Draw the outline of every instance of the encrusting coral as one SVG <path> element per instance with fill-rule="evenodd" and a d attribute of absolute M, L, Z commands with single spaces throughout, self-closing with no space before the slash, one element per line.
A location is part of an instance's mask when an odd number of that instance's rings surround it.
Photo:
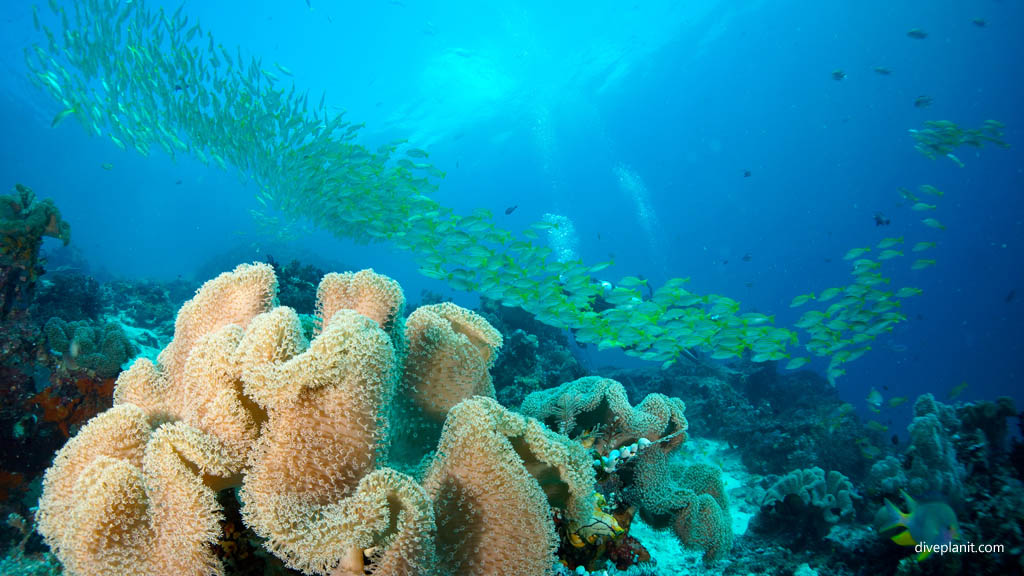
<path fill-rule="evenodd" d="M 178 313 L 174 338 L 154 362 L 140 358 L 117 379 L 114 407 L 93 418 L 60 450 L 45 477 L 38 515 L 38 529 L 70 575 L 201 575 L 226 573 L 214 547 L 221 537 L 225 489 L 238 488 L 242 520 L 284 564 L 308 574 L 352 576 L 552 574 L 562 538 L 575 538 L 577 550 L 622 539 L 626 529 L 618 525 L 596 484 L 592 436 L 571 437 L 548 429 L 540 420 L 507 410 L 494 400 L 489 371 L 502 337 L 482 317 L 452 304 L 421 307 L 405 320 L 402 290 L 394 281 L 369 271 L 326 275 L 317 292 L 318 329 L 308 341 L 296 310 L 276 306 L 276 280 L 270 265 L 243 265 L 204 284 Z M 554 404 L 578 421 L 560 427 L 578 436 L 581 427 L 605 428 L 600 448 L 663 456 L 686 438 L 682 401 L 653 394 L 633 409 L 617 382 L 596 380 L 565 385 L 572 397 Z M 707 554 L 721 554 L 721 524 L 729 518 L 717 474 L 692 479 L 693 506 L 676 521 Z M 405 444 L 429 421 L 432 433 Z M 406 450 L 410 460 L 395 458 L 398 446 Z"/>

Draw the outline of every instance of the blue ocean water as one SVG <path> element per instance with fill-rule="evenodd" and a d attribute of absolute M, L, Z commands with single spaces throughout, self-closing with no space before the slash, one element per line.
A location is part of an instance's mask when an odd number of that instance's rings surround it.
<path fill-rule="evenodd" d="M 519 231 L 551 212 L 572 219 L 579 255 L 590 264 L 615 255 L 614 275 L 643 275 L 656 286 L 669 277 L 689 277 L 696 292 L 726 294 L 788 326 L 799 317 L 788 305 L 793 296 L 842 284 L 849 277 L 844 252 L 892 236 L 938 241 L 933 268 L 911 272 L 909 256 L 891 267 L 893 287 L 911 285 L 925 290 L 902 308 L 910 319 L 879 339 L 838 383 L 841 395 L 860 409 L 871 386 L 890 396 L 945 395 L 957 384 L 968 382 L 962 400 L 1021 395 L 1024 280 L 1024 228 L 1020 54 L 1024 53 L 1024 8 L 1018 2 L 702 2 L 460 3 L 380 2 L 360 6 L 297 1 L 188 3 L 184 10 L 216 34 L 218 42 L 288 68 L 297 86 L 364 127 L 358 141 L 374 145 L 402 138 L 429 151 L 432 163 L 447 173 L 435 197 L 461 212 L 487 207 L 503 227 Z M 259 208 L 253 187 L 232 173 L 186 158 L 121 150 L 70 120 L 50 128 L 59 106 L 29 83 L 21 49 L 34 41 L 29 3 L 8 6 L 2 22 L 2 154 L 0 182 L 30 184 L 41 197 L 52 197 L 73 227 L 73 243 L 97 275 L 204 279 L 243 260 L 299 257 L 330 269 L 371 267 L 400 280 L 413 301 L 423 288 L 451 295 L 445 284 L 420 277 L 411 258 L 384 245 L 357 246 L 310 227 L 285 242 L 255 225 L 248 211 Z M 957 149 L 965 167 L 916 153 L 910 131 L 933 119 L 975 128 L 989 118 L 1005 123 L 1008 148 Z M 897 192 L 931 183 L 946 192 L 935 215 L 947 226 L 942 232 L 923 227 Z M 593 365 L 636 362 L 617 353 L 584 353 Z M 909 404 L 884 416 L 899 423 L 910 415 Z M 883 212 L 892 225 L 875 227 L 874 213 Z M 925 40 L 906 36 L 912 27 L 928 31 Z M 922 94 L 935 99 L 927 108 L 913 105 Z M 473 295 L 454 294 L 457 302 L 473 303 Z M 178 4 L 152 2 L 171 13 Z"/>

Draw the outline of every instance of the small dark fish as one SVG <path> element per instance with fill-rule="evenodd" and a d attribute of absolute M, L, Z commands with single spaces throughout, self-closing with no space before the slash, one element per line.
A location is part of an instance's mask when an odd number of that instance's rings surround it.
<path fill-rule="evenodd" d="M 180 179 L 175 181 L 175 185 L 181 185 L 183 181 Z"/>
<path fill-rule="evenodd" d="M 987 26 L 987 21 L 983 18 L 973 18 L 972 23 L 977 27 L 983 28 Z"/>
<path fill-rule="evenodd" d="M 893 434 L 891 438 L 891 441 L 893 445 L 898 445 L 899 443 L 899 438 L 898 434 Z"/>
<path fill-rule="evenodd" d="M 1015 289 L 1011 289 L 1004 299 L 1004 302 L 1008 304 L 1009 303 L 1013 301 L 1016 295 Z"/>
<path fill-rule="evenodd" d="M 928 33 L 926 31 L 916 28 L 907 31 L 907 36 L 914 39 L 924 39 L 928 37 Z"/>
<path fill-rule="evenodd" d="M 749 288 L 753 288 L 754 285 L 753 282 L 745 282 L 745 287 Z"/>
<path fill-rule="evenodd" d="M 875 72 L 880 75 L 887 76 L 891 74 L 891 70 L 887 67 L 881 66 L 877 66 L 873 68 Z"/>
<path fill-rule="evenodd" d="M 310 10 L 314 9 L 313 8 L 311 4 L 310 0 L 305 0 L 305 2 Z"/>
<path fill-rule="evenodd" d="M 926 95 L 919 95 L 914 101 L 914 106 L 917 108 L 925 108 L 929 106 L 933 103 L 934 99 L 930 96 Z"/>
<path fill-rule="evenodd" d="M 744 170 L 743 172 L 743 176 L 744 178 L 748 178 L 751 177 L 752 173 L 750 170 Z"/>
<path fill-rule="evenodd" d="M 837 81 L 842 81 L 847 77 L 846 72 L 841 69 L 835 69 L 831 74 L 832 78 Z"/>
<path fill-rule="evenodd" d="M 510 215 L 516 210 L 518 206 L 516 204 L 505 209 L 505 213 L 506 215 Z"/>
<path fill-rule="evenodd" d="M 886 218 L 884 214 L 880 212 L 876 212 L 874 215 L 874 220 L 876 227 L 881 226 L 888 226 L 891 224 L 891 220 L 888 218 Z"/>
<path fill-rule="evenodd" d="M 727 265 L 729 262 L 729 260 L 727 259 L 723 260 L 722 263 L 723 265 Z"/>
<path fill-rule="evenodd" d="M 746 253 L 742 258 L 743 261 L 745 262 L 749 262 L 752 260 L 752 256 L 750 253 Z"/>

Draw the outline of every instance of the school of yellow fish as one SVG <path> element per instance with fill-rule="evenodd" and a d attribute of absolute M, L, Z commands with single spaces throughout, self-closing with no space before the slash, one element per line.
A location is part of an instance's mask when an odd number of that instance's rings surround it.
<path fill-rule="evenodd" d="M 529 311 L 545 324 L 574 330 L 576 339 L 670 366 L 682 355 L 700 349 L 716 360 L 748 355 L 755 362 L 789 359 L 786 369 L 798 369 L 810 360 L 790 353 L 799 343 L 796 331 L 774 325 L 774 316 L 742 311 L 738 301 L 717 294 L 699 295 L 686 290 L 687 279 L 675 278 L 650 291 L 643 279 L 628 276 L 611 285 L 594 277 L 614 262 L 587 265 L 579 260 L 560 263 L 538 237 L 558 224 L 539 221 L 520 235 L 498 228 L 487 209 L 461 216 L 430 197 L 444 173 L 428 162 L 428 153 L 400 140 L 372 151 L 354 141 L 361 127 L 327 111 L 323 95 L 315 105 L 289 78 L 292 72 L 280 64 L 267 65 L 259 58 L 218 44 L 213 35 L 181 12 L 148 11 L 143 1 L 79 0 L 67 10 L 50 0 L 51 15 L 33 14 L 35 28 L 45 37 L 24 52 L 31 79 L 60 103 L 53 126 L 73 116 L 89 131 L 145 155 L 158 148 L 172 157 L 187 153 L 224 169 L 232 167 L 258 186 L 257 201 L 267 210 L 254 212 L 257 218 L 275 222 L 274 210 L 293 220 L 306 220 L 339 236 L 363 242 L 388 241 L 415 254 L 422 274 Z M 891 281 L 881 273 L 882 262 L 902 258 L 903 237 L 885 239 L 879 244 L 877 261 L 865 258 L 871 248 L 852 249 L 845 257 L 852 262 L 852 283 L 793 299 L 793 308 L 815 301 L 824 307 L 806 312 L 795 326 L 810 335 L 804 346 L 811 356 L 827 357 L 830 382 L 844 373 L 842 366 L 869 351 L 868 343 L 906 319 L 899 311 L 901 299 L 921 293 L 918 288 L 883 289 Z M 914 210 L 931 212 L 936 206 L 913 199 Z M 935 264 L 919 258 L 910 268 L 921 269 Z M 912 252 L 927 250 L 934 242 L 917 242 Z M 939 221 L 927 217 L 922 224 L 941 230 Z M 940 196 L 933 187 L 921 187 L 924 194 Z M 57 34 L 46 24 L 61 23 Z M 598 298 L 608 305 L 594 310 Z"/>

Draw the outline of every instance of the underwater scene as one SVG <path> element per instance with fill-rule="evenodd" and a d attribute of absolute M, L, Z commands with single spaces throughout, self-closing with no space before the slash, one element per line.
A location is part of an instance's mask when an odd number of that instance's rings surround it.
<path fill-rule="evenodd" d="M 1024 213 L 1024 3 L 992 0 L 506 2 L 48 0 L 6 3 L 0 31 L 0 436 L 0 575 L 139 576 L 353 576 L 1024 575 Z"/>

